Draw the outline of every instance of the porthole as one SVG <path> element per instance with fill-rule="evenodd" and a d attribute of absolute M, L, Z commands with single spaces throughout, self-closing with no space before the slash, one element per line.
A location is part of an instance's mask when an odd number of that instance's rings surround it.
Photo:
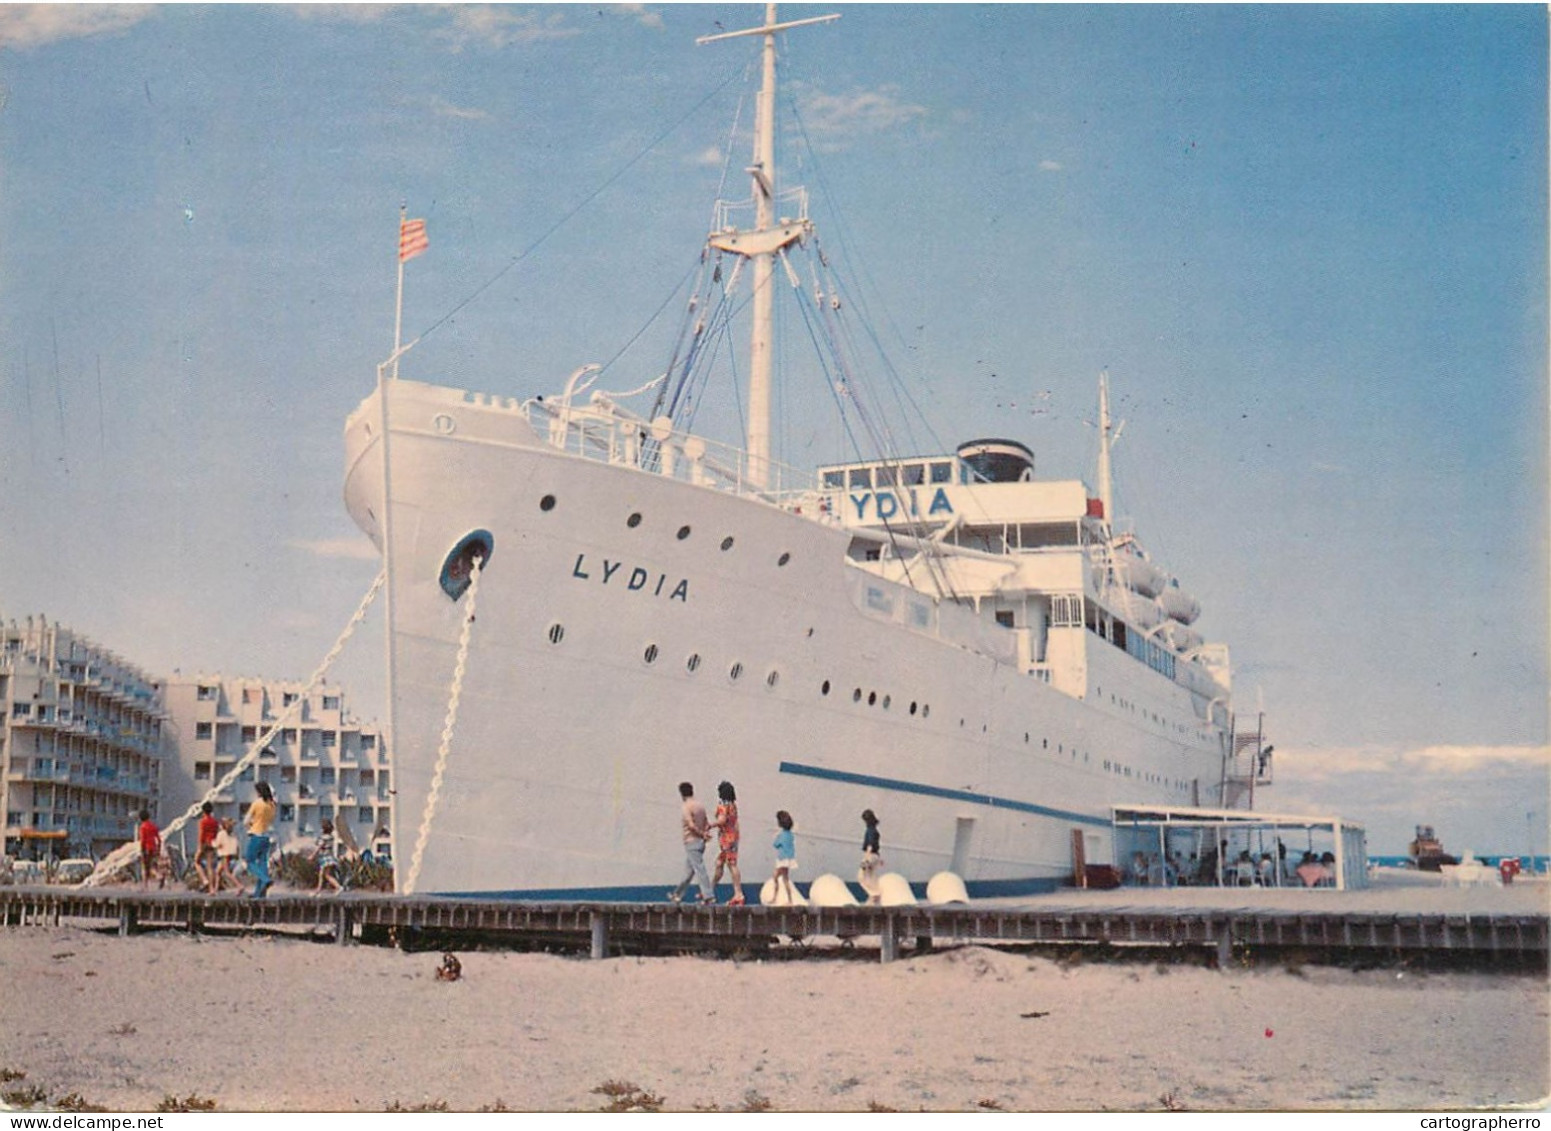
<path fill-rule="evenodd" d="M 735 662 L 730 669 L 729 674 L 730 679 L 735 681 L 739 679 L 743 672 L 743 665 L 739 662 Z"/>
<path fill-rule="evenodd" d="M 869 706 L 873 706 L 876 705 L 878 697 L 876 692 L 873 691 L 868 693 L 867 701 Z"/>
<path fill-rule="evenodd" d="M 550 494 L 542 497 L 539 504 L 541 511 L 547 512 L 552 510 L 556 504 L 556 499 L 554 495 Z"/>
<path fill-rule="evenodd" d="M 787 552 L 783 552 L 778 558 L 777 563 L 778 567 L 785 567 L 789 562 L 792 556 Z"/>
<path fill-rule="evenodd" d="M 824 680 L 821 686 L 821 695 L 826 696 L 830 693 L 831 687 L 830 681 Z"/>
<path fill-rule="evenodd" d="M 768 689 L 773 690 L 779 681 L 779 675 L 778 671 L 773 670 L 768 673 L 765 681 Z"/>
<path fill-rule="evenodd" d="M 696 653 L 690 655 L 686 661 L 686 670 L 691 673 L 696 672 L 701 662 L 700 654 Z"/>
<path fill-rule="evenodd" d="M 913 716 L 917 714 L 918 706 L 917 702 L 912 701 L 909 708 L 909 714 Z"/>
<path fill-rule="evenodd" d="M 734 546 L 734 538 L 731 536 L 727 536 L 722 541 L 719 548 L 724 552 L 728 551 Z"/>
<path fill-rule="evenodd" d="M 627 527 L 632 528 L 638 527 L 642 520 L 642 515 L 638 512 L 633 512 L 627 519 Z"/>
<path fill-rule="evenodd" d="M 558 623 L 554 623 L 549 627 L 547 635 L 551 644 L 558 645 L 562 640 L 564 636 L 564 627 Z"/>
<path fill-rule="evenodd" d="M 923 705 L 921 711 L 921 715 L 923 719 L 927 718 L 930 710 L 929 705 Z"/>
<path fill-rule="evenodd" d="M 688 525 L 683 525 L 677 532 L 676 538 L 681 541 L 688 538 L 691 532 L 691 527 Z"/>
<path fill-rule="evenodd" d="M 659 651 L 657 644 L 653 643 L 648 645 L 644 652 L 643 657 L 644 661 L 649 665 L 654 663 L 658 657 Z"/>
<path fill-rule="evenodd" d="M 450 415 L 443 413 L 438 413 L 433 418 L 433 426 L 438 433 L 444 435 L 450 435 L 454 433 L 456 429 L 456 425 L 453 419 Z"/>
<path fill-rule="evenodd" d="M 489 532 L 481 529 L 473 531 L 463 537 L 449 552 L 444 560 L 438 579 L 440 586 L 451 600 L 458 601 L 471 585 L 475 562 L 478 561 L 481 569 L 488 567 L 493 551 L 493 538 Z"/>
<path fill-rule="evenodd" d="M 885 695 L 882 701 L 882 705 L 885 710 L 890 709 L 891 703 L 891 696 Z"/>
<path fill-rule="evenodd" d="M 862 696 L 862 691 L 859 687 L 853 690 L 853 703 L 860 703 Z"/>

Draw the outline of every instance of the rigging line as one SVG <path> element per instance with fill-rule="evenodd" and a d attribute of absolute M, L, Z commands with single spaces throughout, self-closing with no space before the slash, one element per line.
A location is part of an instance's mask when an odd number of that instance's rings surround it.
<path fill-rule="evenodd" d="M 836 229 L 843 254 L 849 260 L 854 259 L 867 286 L 881 291 L 867 262 L 859 249 L 853 251 L 847 236 L 848 227 L 837 199 L 832 192 L 795 101 L 788 94 L 789 107 L 810 158 L 817 183 L 829 210 L 836 218 Z M 927 416 L 921 409 L 910 389 L 889 358 L 872 326 L 872 318 L 864 291 L 856 295 L 856 302 L 880 360 L 934 445 L 939 448 L 945 447 Z M 908 348 L 908 343 L 885 305 L 884 317 L 902 347 Z M 816 246 L 820 242 L 815 235 Z"/>
<path fill-rule="evenodd" d="M 606 373 L 650 328 L 698 270 L 700 270 L 700 264 L 697 260 L 668 294 L 663 301 L 635 334 L 631 336 L 611 358 L 600 366 L 599 374 Z"/>
<path fill-rule="evenodd" d="M 662 130 L 656 137 L 601 184 L 556 221 L 525 249 L 520 252 L 491 277 L 421 333 L 417 340 L 422 341 L 445 324 L 502 278 L 577 214 L 609 188 L 667 137 L 731 84 L 738 76 L 734 74 L 708 93 L 685 113 Z"/>

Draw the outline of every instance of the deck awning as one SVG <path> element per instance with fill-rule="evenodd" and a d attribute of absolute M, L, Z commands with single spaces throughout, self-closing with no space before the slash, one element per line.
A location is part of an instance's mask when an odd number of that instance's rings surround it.
<path fill-rule="evenodd" d="M 1311 843 L 1316 835 L 1334 857 L 1333 888 L 1340 890 L 1367 887 L 1366 835 L 1363 826 L 1338 816 L 1278 814 L 1239 809 L 1218 809 L 1148 805 L 1112 805 L 1112 822 L 1117 833 L 1126 830 L 1154 832 L 1161 849 L 1170 830 L 1213 834 L 1210 842 L 1214 852 L 1221 839 L 1247 843 L 1250 837 L 1276 837 L 1295 832 L 1305 834 Z M 1224 860 L 1219 856 L 1217 863 L 1217 882 L 1223 882 Z"/>

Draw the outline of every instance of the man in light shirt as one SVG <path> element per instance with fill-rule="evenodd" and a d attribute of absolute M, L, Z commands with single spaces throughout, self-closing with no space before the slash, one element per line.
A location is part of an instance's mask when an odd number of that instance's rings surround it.
<path fill-rule="evenodd" d="M 682 838 L 685 852 L 686 874 L 675 889 L 668 893 L 668 899 L 675 903 L 681 902 L 691 882 L 697 883 L 700 891 L 700 902 L 707 904 L 715 903 L 714 893 L 704 861 L 706 843 L 710 833 L 708 816 L 704 806 L 695 799 L 692 783 L 682 782 L 678 787 L 683 802 L 681 812 Z"/>

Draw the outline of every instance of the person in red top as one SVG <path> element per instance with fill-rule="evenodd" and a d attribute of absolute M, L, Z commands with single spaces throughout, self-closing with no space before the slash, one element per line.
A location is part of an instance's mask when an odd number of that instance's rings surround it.
<path fill-rule="evenodd" d="M 213 815 L 213 805 L 208 801 L 201 804 L 202 816 L 198 825 L 198 846 L 194 862 L 194 867 L 209 894 L 216 894 L 219 886 L 219 857 L 214 843 L 220 830 L 220 823 Z"/>
<path fill-rule="evenodd" d="M 162 847 L 160 832 L 158 826 L 152 821 L 148 810 L 142 809 L 138 814 L 141 822 L 138 831 L 142 870 L 142 889 L 148 888 L 149 879 L 153 872 Z"/>

